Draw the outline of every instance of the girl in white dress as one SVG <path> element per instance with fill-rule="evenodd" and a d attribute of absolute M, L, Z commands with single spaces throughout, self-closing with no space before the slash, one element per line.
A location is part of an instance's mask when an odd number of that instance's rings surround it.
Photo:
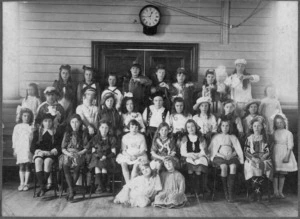
<path fill-rule="evenodd" d="M 139 165 L 139 168 L 142 173 L 143 174 L 139 176 L 135 175 L 123 188 L 118 195 L 114 198 L 114 203 L 119 204 L 123 203 L 128 205 L 132 207 L 145 207 L 151 204 L 155 196 L 158 192 L 162 190 L 162 186 L 161 181 L 159 176 L 156 172 L 151 170 L 149 163 L 144 163 Z"/>
<path fill-rule="evenodd" d="M 275 114 L 278 113 L 282 113 L 282 109 L 280 103 L 276 97 L 276 93 L 275 86 L 273 85 L 267 85 L 265 89 L 265 95 L 266 97 L 261 100 L 261 103 L 259 109 L 259 114 L 260 114 L 266 118 L 267 122 L 267 134 L 272 135 L 274 130 L 273 129 L 273 121 L 271 117 Z"/>
<path fill-rule="evenodd" d="M 122 141 L 122 152 L 117 156 L 116 161 L 117 163 L 121 164 L 122 170 L 123 175 L 126 183 L 128 183 L 130 179 L 130 175 L 128 167 L 129 165 L 133 165 L 132 175 L 135 174 L 136 170 L 137 167 L 140 162 L 147 161 L 147 153 L 146 155 L 147 147 L 145 138 L 143 134 L 139 133 L 140 126 L 138 122 L 136 120 L 132 120 L 129 122 L 129 126 L 130 132 L 123 136 Z"/>
<path fill-rule="evenodd" d="M 285 180 L 285 175 L 289 172 L 293 172 L 298 170 L 296 160 L 293 151 L 294 144 L 293 139 L 293 134 L 288 130 L 286 125 L 288 120 L 284 114 L 276 114 L 274 118 L 274 134 L 273 132 L 274 144 L 272 153 L 273 159 L 275 172 L 273 181 L 274 195 L 275 198 L 285 198 L 283 191 L 284 184 Z"/>
<path fill-rule="evenodd" d="M 141 113 L 140 113 L 135 109 L 137 109 L 136 104 L 134 100 L 133 95 L 132 93 L 128 92 L 129 93 L 125 93 L 121 106 L 122 119 L 123 127 L 124 127 L 123 130 L 124 133 L 128 133 L 129 132 L 129 128 L 128 125 L 131 120 L 134 119 L 140 123 L 141 128 L 140 132 L 144 133 L 145 131 L 145 127 L 143 119 Z"/>
<path fill-rule="evenodd" d="M 30 109 L 26 108 L 22 108 L 20 112 L 20 115 L 18 123 L 14 128 L 12 138 L 12 143 L 13 153 L 17 160 L 18 161 L 15 163 L 19 165 L 19 169 L 20 185 L 18 188 L 19 191 L 26 191 L 30 188 L 29 187 L 28 183 L 30 175 L 30 164 L 32 161 L 32 153 L 30 152 L 30 148 L 33 137 L 33 127 L 31 126 L 33 122 L 33 113 Z"/>
<path fill-rule="evenodd" d="M 200 130 L 209 145 L 212 135 L 217 132 L 217 123 L 216 118 L 211 112 L 211 103 L 212 101 L 210 97 L 201 97 L 197 99 L 196 103 L 193 108 L 197 110 L 197 114 L 193 116 L 193 119 L 197 124 L 200 128 Z"/>
<path fill-rule="evenodd" d="M 27 92 L 26 97 L 22 100 L 22 104 L 17 107 L 16 118 L 16 120 L 17 124 L 20 119 L 20 112 L 22 108 L 27 108 L 31 110 L 34 116 L 34 120 L 37 114 L 37 110 L 41 102 L 39 95 L 38 87 L 37 84 L 33 83 L 30 83 L 26 91 Z"/>

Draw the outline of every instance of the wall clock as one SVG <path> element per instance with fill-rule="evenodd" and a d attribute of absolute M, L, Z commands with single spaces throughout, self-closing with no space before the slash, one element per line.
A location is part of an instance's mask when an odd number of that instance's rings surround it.
<path fill-rule="evenodd" d="M 153 35 L 157 33 L 157 27 L 159 24 L 161 20 L 161 14 L 159 10 L 156 6 L 150 5 L 145 5 L 141 10 L 139 14 L 140 21 L 143 26 L 143 33 L 147 35 Z"/>

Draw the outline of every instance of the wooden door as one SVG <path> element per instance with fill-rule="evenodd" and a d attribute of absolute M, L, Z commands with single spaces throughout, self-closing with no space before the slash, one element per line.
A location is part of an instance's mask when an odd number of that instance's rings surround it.
<path fill-rule="evenodd" d="M 115 72 L 118 76 L 118 87 L 121 88 L 122 81 L 123 77 L 127 75 L 130 76 L 129 71 L 133 62 L 138 62 L 142 67 L 142 74 L 151 78 L 155 71 L 156 64 L 164 64 L 172 80 L 178 67 L 185 67 L 189 73 L 189 79 L 193 80 L 197 80 L 198 58 L 198 44 L 183 44 L 161 43 L 126 43 L 104 42 L 92 42 L 92 66 L 97 70 L 97 79 L 103 87 L 107 85 L 106 78 L 109 72 Z"/>

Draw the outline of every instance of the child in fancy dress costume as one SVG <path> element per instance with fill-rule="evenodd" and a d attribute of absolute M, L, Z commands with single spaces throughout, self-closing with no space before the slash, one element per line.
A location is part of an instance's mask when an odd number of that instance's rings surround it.
<path fill-rule="evenodd" d="M 184 100 L 180 97 L 176 97 L 175 99 L 174 97 L 173 104 L 171 114 L 169 118 L 169 123 L 170 127 L 172 130 L 174 139 L 176 143 L 176 154 L 180 159 L 180 150 L 181 140 L 185 133 L 185 126 L 186 122 L 190 119 L 192 119 L 192 115 L 187 112 L 184 104 Z"/>
<path fill-rule="evenodd" d="M 230 88 L 230 92 L 231 98 L 232 99 L 236 102 L 236 111 L 238 116 L 242 117 L 244 114 L 243 110 L 245 105 L 249 100 L 253 99 L 251 91 L 252 91 L 251 86 L 252 88 L 251 84 L 259 81 L 260 79 L 259 75 L 252 75 L 246 72 L 246 68 L 247 62 L 245 59 L 238 59 L 236 60 L 235 61 L 235 69 L 233 73 L 224 81 L 225 85 L 229 87 Z"/>
<path fill-rule="evenodd" d="M 41 102 L 39 95 L 38 87 L 37 84 L 33 83 L 30 83 L 26 91 L 26 96 L 22 101 L 21 107 L 20 105 L 18 105 L 16 115 L 16 123 L 17 121 L 17 124 L 20 119 L 20 112 L 22 108 L 27 108 L 31 110 L 33 114 L 34 118 L 33 119 L 35 120 L 37 114 L 37 110 Z"/>
<path fill-rule="evenodd" d="M 246 159 L 244 165 L 244 172 L 246 181 L 251 185 L 252 194 L 251 201 L 261 201 L 263 193 L 263 184 L 265 180 L 272 180 L 273 176 L 273 167 L 271 157 L 270 142 L 266 133 L 266 128 L 265 119 L 261 116 L 256 116 L 250 123 L 250 135 L 247 137 L 245 145 L 244 152 Z"/>
<path fill-rule="evenodd" d="M 171 86 L 167 78 L 168 77 L 167 74 L 165 66 L 161 64 L 160 64 L 156 66 L 156 70 L 154 75 L 152 81 L 153 82 L 150 89 L 151 94 L 156 93 L 154 92 L 160 91 L 164 93 L 164 107 L 169 110 L 171 110 L 171 107 L 172 103 L 170 97 L 170 92 L 169 94 L 170 86 Z"/>
<path fill-rule="evenodd" d="M 59 158 L 59 166 L 63 170 L 68 187 L 69 191 L 67 198 L 68 201 L 72 201 L 74 199 L 76 182 L 78 181 L 80 174 L 80 170 L 85 162 L 85 154 L 87 150 L 84 148 L 88 141 L 87 134 L 83 129 L 83 123 L 81 117 L 77 114 L 73 114 L 70 118 L 69 123 L 64 134 L 63 140 L 61 146 L 62 150 L 62 154 Z M 71 171 L 71 167 L 73 170 L 73 177 Z"/>
<path fill-rule="evenodd" d="M 185 195 L 185 179 L 183 175 L 178 171 L 175 169 L 176 163 L 175 159 L 174 158 L 169 156 L 164 159 L 164 165 L 167 171 L 163 171 L 160 175 L 161 180 L 163 189 L 156 195 L 153 203 L 151 204 L 155 207 L 166 208 L 179 208 L 184 207 L 187 202 L 187 198 Z"/>
<path fill-rule="evenodd" d="M 44 93 L 46 97 L 46 101 L 41 104 L 38 108 L 37 111 L 37 115 L 35 121 L 36 124 L 40 126 L 42 122 L 42 117 L 43 119 L 44 115 L 49 113 L 55 116 L 54 119 L 54 128 L 57 129 L 57 128 L 61 130 L 65 127 L 66 123 L 65 118 L 65 111 L 61 104 L 57 102 L 57 99 L 59 95 L 58 91 L 53 87 L 47 87 L 44 92 Z"/>
<path fill-rule="evenodd" d="M 128 167 L 129 165 L 133 165 L 133 168 L 131 176 L 136 173 L 137 169 L 136 169 L 139 163 L 144 162 L 148 160 L 146 152 L 147 151 L 147 147 L 145 138 L 143 134 L 139 133 L 140 128 L 140 124 L 135 120 L 131 120 L 129 123 L 129 128 L 130 132 L 124 135 L 122 139 L 122 145 L 121 153 L 118 154 L 116 161 L 117 163 L 121 164 L 122 170 L 123 175 L 126 183 L 128 183 L 130 179 L 130 175 Z"/>
<path fill-rule="evenodd" d="M 130 79 L 125 78 L 123 82 L 123 92 L 131 92 L 133 95 L 137 103 L 138 108 L 137 110 L 142 113 L 145 108 L 148 104 L 147 100 L 148 98 L 149 89 L 152 83 L 152 81 L 147 77 L 142 75 L 142 67 L 139 63 L 134 63 L 131 67 L 130 69 L 131 77 Z"/>
<path fill-rule="evenodd" d="M 88 166 L 90 170 L 91 169 L 95 168 L 95 184 L 99 186 L 97 186 L 96 193 L 103 193 L 104 191 L 111 192 L 110 188 L 108 174 L 109 170 L 111 172 L 115 165 L 114 157 L 116 157 L 117 149 L 117 141 L 116 137 L 110 134 L 110 122 L 102 119 L 99 123 L 99 130 L 96 136 L 93 137 L 88 143 L 86 148 L 93 151 L 91 160 Z"/>
<path fill-rule="evenodd" d="M 38 130 L 33 133 L 33 138 L 30 150 L 33 155 L 33 159 L 35 164 L 35 168 L 37 180 L 40 187 L 40 189 L 37 194 L 38 197 L 43 196 L 46 192 L 46 184 L 51 171 L 53 162 L 57 159 L 60 153 L 61 139 L 61 134 L 55 129 L 54 125 L 54 121 L 55 117 L 49 113 L 45 113 L 41 120 L 41 125 Z"/>
<path fill-rule="evenodd" d="M 83 128 L 88 130 L 89 136 L 91 137 L 96 133 L 98 125 L 98 108 L 99 107 L 95 106 L 96 89 L 95 89 L 91 87 L 86 87 L 82 90 L 83 94 L 83 104 L 79 105 L 76 109 L 76 113 L 81 117 L 83 124 Z"/>
<path fill-rule="evenodd" d="M 83 93 L 84 95 L 83 89 L 92 88 L 96 90 L 95 103 L 92 104 L 98 106 L 100 105 L 101 95 L 101 91 L 100 86 L 98 82 L 96 82 L 94 69 L 90 67 L 84 65 L 82 68 L 83 70 L 84 80 L 80 82 L 79 83 L 77 87 L 77 105 L 79 105 L 83 103 Z"/>
<path fill-rule="evenodd" d="M 65 119 L 68 120 L 72 116 L 74 111 L 75 111 L 76 105 L 76 86 L 74 82 L 72 82 L 71 71 L 71 66 L 69 65 L 61 65 L 59 69 L 59 79 L 54 81 L 53 85 L 59 94 L 58 101 L 63 107 L 65 111 Z"/>
<path fill-rule="evenodd" d="M 163 160 L 168 156 L 174 156 L 176 155 L 176 151 L 175 142 L 172 136 L 171 137 L 170 129 L 168 124 L 164 122 L 162 122 L 159 126 L 154 136 L 152 145 L 151 150 L 152 161 L 151 161 L 150 165 L 151 169 L 155 169 L 158 173 L 160 171 L 163 165 Z"/>
<path fill-rule="evenodd" d="M 285 180 L 285 176 L 286 176 L 288 172 L 293 172 L 298 170 L 297 163 L 293 151 L 294 144 L 293 139 L 293 135 L 287 128 L 287 117 L 283 114 L 276 114 L 274 117 L 274 130 L 273 134 L 274 144 L 272 152 L 272 157 L 274 164 L 274 176 L 273 180 L 274 196 L 276 198 L 285 198 L 285 195 L 283 193 L 283 189 Z"/>
<path fill-rule="evenodd" d="M 204 137 L 201 134 L 195 121 L 191 119 L 187 121 L 186 126 L 187 134 L 183 137 L 181 145 L 181 155 L 185 160 L 187 164 L 188 174 L 190 186 L 192 183 L 193 190 L 195 194 L 199 194 L 200 190 L 200 182 L 201 174 L 203 177 L 203 181 L 202 179 L 203 186 L 206 192 L 210 191 L 207 186 L 207 176 L 208 170 L 209 160 L 206 141 Z M 195 172 L 195 176 L 193 175 Z"/>
<path fill-rule="evenodd" d="M 248 135 L 250 130 L 251 122 L 252 120 L 258 116 L 259 116 L 258 111 L 258 109 L 260 104 L 260 100 L 252 99 L 245 105 L 245 115 L 242 121 L 243 127 L 244 132 L 247 137 Z"/>
<path fill-rule="evenodd" d="M 107 81 L 108 81 L 109 86 L 105 88 L 101 95 L 101 99 L 108 93 L 113 93 L 115 97 L 116 102 L 116 106 L 115 106 L 118 111 L 120 109 L 123 97 L 123 95 L 119 89 L 118 89 L 116 85 L 117 81 L 117 75 L 113 73 L 109 73 Z"/>
<path fill-rule="evenodd" d="M 171 89 L 170 87 L 171 100 L 173 101 L 175 97 L 180 97 L 184 99 L 184 104 L 187 110 L 187 112 L 192 114 L 193 112 L 193 104 L 194 100 L 193 100 L 195 89 L 194 83 L 185 81 L 187 76 L 187 71 L 183 68 L 181 67 L 177 69 L 176 76 L 176 82 L 172 84 Z"/>
<path fill-rule="evenodd" d="M 145 133 L 146 127 L 145 127 L 143 119 L 141 113 L 139 113 L 136 109 L 136 103 L 133 97 L 132 93 L 128 92 L 127 94 L 126 92 L 122 101 L 121 108 L 122 117 L 123 129 L 123 133 L 128 133 L 129 131 L 128 125 L 131 120 L 134 119 L 140 123 L 141 128 L 140 132 Z"/>
<path fill-rule="evenodd" d="M 274 85 L 267 85 L 265 89 L 265 98 L 262 99 L 261 102 L 259 109 L 259 114 L 265 117 L 267 122 L 267 133 L 268 135 L 272 135 L 274 130 L 273 129 L 273 122 L 272 117 L 273 115 L 278 113 L 282 113 L 282 109 L 279 101 L 276 97 L 276 89 Z"/>
<path fill-rule="evenodd" d="M 234 202 L 234 196 L 233 198 L 234 190 L 234 185 L 236 173 L 237 166 L 244 163 L 244 157 L 242 149 L 239 141 L 237 137 L 232 134 L 232 126 L 230 120 L 221 120 L 221 121 L 218 127 L 218 134 L 213 137 L 209 147 L 209 152 L 211 160 L 215 166 L 221 167 L 221 177 L 223 185 L 225 196 L 228 202 Z M 228 167 L 230 169 L 230 173 L 228 177 Z"/>
<path fill-rule="evenodd" d="M 103 98 L 103 103 L 100 107 L 100 109 L 98 115 L 98 122 L 101 120 L 105 120 L 110 122 L 111 126 L 110 132 L 117 137 L 119 137 L 121 133 L 121 117 L 119 113 L 116 109 L 115 107 L 116 101 L 113 93 L 107 93 Z"/>
<path fill-rule="evenodd" d="M 13 153 L 17 160 L 16 164 L 19 165 L 20 186 L 18 187 L 18 191 L 27 191 L 29 188 L 30 169 L 30 165 L 32 161 L 32 154 L 30 148 L 32 142 L 33 136 L 34 126 L 32 126 L 34 117 L 33 113 L 30 109 L 26 108 L 21 108 L 19 116 L 19 120 L 17 125 L 14 128 L 12 136 L 12 143 Z"/>
<path fill-rule="evenodd" d="M 160 178 L 156 171 L 153 171 L 150 167 L 149 163 L 141 163 L 139 166 L 140 172 L 142 172 L 142 175 L 135 175 L 123 188 L 117 195 L 114 200 L 114 203 L 119 204 L 127 204 L 132 207 L 145 207 L 149 205 L 153 202 L 155 196 L 158 192 L 162 190 L 162 187 Z"/>
<path fill-rule="evenodd" d="M 193 116 L 193 119 L 197 124 L 200 128 L 201 132 L 206 140 L 209 146 L 209 144 L 213 135 L 217 132 L 217 124 L 216 117 L 211 113 L 212 99 L 209 97 L 202 97 L 198 98 L 195 105 L 194 104 L 194 109 L 197 109 L 197 114 Z"/>

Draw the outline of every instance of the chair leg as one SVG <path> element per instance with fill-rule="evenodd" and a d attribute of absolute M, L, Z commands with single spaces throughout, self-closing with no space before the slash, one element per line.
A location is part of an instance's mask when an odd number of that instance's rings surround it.
<path fill-rule="evenodd" d="M 112 192 L 115 197 L 115 173 L 112 173 Z"/>
<path fill-rule="evenodd" d="M 53 167 L 52 172 L 52 179 L 54 192 L 54 196 L 57 197 L 57 189 L 56 191 L 57 187 L 57 175 L 55 167 Z"/>
<path fill-rule="evenodd" d="M 36 173 L 34 170 L 33 174 L 34 184 L 34 193 L 33 198 L 37 197 L 36 196 L 36 191 L 37 181 L 36 177 Z"/>
<path fill-rule="evenodd" d="M 63 186 L 64 182 L 64 174 L 63 167 L 60 171 L 62 172 L 60 172 L 61 176 L 61 187 L 60 194 L 59 198 L 61 198 L 63 193 L 63 188 L 64 190 Z"/>
<path fill-rule="evenodd" d="M 94 181 L 94 172 L 95 171 L 91 170 L 91 174 L 90 185 L 90 189 L 89 193 L 90 192 L 89 197 L 90 199 L 92 195 L 92 191 L 95 179 Z"/>
<path fill-rule="evenodd" d="M 83 199 L 85 199 L 85 188 L 86 190 L 85 181 L 86 177 L 83 170 L 81 172 L 82 181 L 83 193 Z"/>
<path fill-rule="evenodd" d="M 217 172 L 217 168 L 214 168 L 214 179 L 213 188 L 212 197 L 212 201 L 216 200 L 214 199 L 215 197 L 216 183 Z"/>

